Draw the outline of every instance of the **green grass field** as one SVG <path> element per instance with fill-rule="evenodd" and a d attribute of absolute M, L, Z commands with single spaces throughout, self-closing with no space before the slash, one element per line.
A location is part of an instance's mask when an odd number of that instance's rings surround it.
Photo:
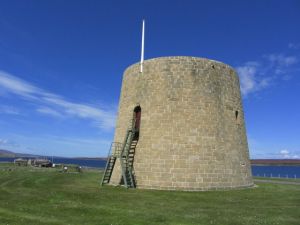
<path fill-rule="evenodd" d="M 107 186 L 100 188 L 100 181 L 101 173 L 95 170 L 85 171 L 81 173 L 61 173 L 55 169 L 20 167 L 15 167 L 10 164 L 1 163 L 0 168 L 0 224 L 16 225 L 21 224 L 27 225 L 54 224 L 74 225 L 109 224 L 117 225 L 128 224 L 132 225 L 139 224 L 143 225 L 150 224 L 187 224 L 250 225 L 260 224 L 281 225 L 300 225 L 300 186 L 294 185 L 260 184 L 257 188 L 229 191 L 191 192 L 138 190 L 127 190 L 121 187 L 113 187 Z"/>
<path fill-rule="evenodd" d="M 260 177 L 254 177 L 254 179 L 261 180 L 267 180 L 265 179 L 275 181 L 282 181 L 280 182 L 284 181 L 298 183 L 300 183 L 300 179 L 298 177 L 297 179 L 291 178 L 276 178 Z"/>

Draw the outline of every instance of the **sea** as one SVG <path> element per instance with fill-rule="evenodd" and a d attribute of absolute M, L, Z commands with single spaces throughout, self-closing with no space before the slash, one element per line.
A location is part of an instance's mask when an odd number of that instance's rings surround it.
<path fill-rule="evenodd" d="M 265 165 L 252 165 L 252 175 L 258 177 L 266 177 L 291 178 L 295 178 L 299 179 L 300 177 L 300 166 L 292 166 L 288 165 L 282 166 L 277 166 L 271 165 L 273 166 Z M 106 164 L 106 160 L 102 159 L 89 159 L 83 158 L 85 159 L 75 158 L 65 158 L 55 157 L 53 159 L 53 163 L 58 164 L 74 164 L 79 165 L 83 167 L 91 167 L 100 169 L 104 169 Z M 5 158 L 0 158 L 0 162 L 13 162 L 15 158 L 7 158 L 3 157 Z M 47 159 L 52 160 L 51 157 Z"/>

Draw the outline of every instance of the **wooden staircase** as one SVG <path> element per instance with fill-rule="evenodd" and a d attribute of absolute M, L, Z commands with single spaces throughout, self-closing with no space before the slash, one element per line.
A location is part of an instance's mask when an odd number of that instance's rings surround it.
<path fill-rule="evenodd" d="M 136 186 L 133 169 L 133 164 L 136 146 L 138 142 L 138 137 L 137 132 L 135 129 L 135 121 L 133 121 L 130 126 L 126 133 L 126 135 L 123 143 L 113 142 L 110 149 L 109 154 L 107 158 L 107 162 L 101 184 L 102 185 L 109 183 L 113 170 L 115 163 L 117 158 L 119 158 L 122 172 L 122 177 L 119 183 L 127 188 L 135 188 Z"/>
<path fill-rule="evenodd" d="M 130 188 L 135 188 L 135 182 L 133 172 L 133 164 L 134 154 L 132 154 L 132 151 L 133 147 L 135 152 L 135 149 L 137 140 L 134 140 L 135 134 L 135 130 L 133 129 L 128 129 L 127 132 L 124 142 L 124 146 L 122 150 L 121 156 L 121 160 L 122 174 L 121 184 L 124 184 L 125 187 Z"/>
<path fill-rule="evenodd" d="M 113 142 L 111 145 L 110 149 L 108 154 L 107 161 L 104 173 L 102 178 L 101 185 L 108 184 L 110 180 L 112 173 L 116 160 L 122 149 L 122 143 L 117 142 Z"/>

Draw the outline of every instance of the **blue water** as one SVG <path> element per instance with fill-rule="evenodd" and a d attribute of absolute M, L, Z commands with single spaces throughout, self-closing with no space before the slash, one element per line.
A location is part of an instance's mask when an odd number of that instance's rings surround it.
<path fill-rule="evenodd" d="M 252 165 L 252 174 L 253 176 L 264 177 L 272 177 L 291 178 L 300 178 L 300 166 L 260 166 Z"/>
<path fill-rule="evenodd" d="M 55 164 L 56 163 L 61 164 L 61 163 L 68 164 L 75 164 L 77 165 L 89 167 L 104 168 L 106 164 L 106 160 L 94 159 L 81 159 L 63 158 L 56 158 L 53 160 Z"/>
<path fill-rule="evenodd" d="M 259 166 L 253 165 L 252 168 L 252 172 L 253 176 L 268 177 L 273 177 L 292 178 L 300 178 L 300 166 Z M 106 163 L 106 160 L 96 159 L 84 159 L 62 158 L 54 158 L 54 163 L 61 164 L 74 164 L 82 166 L 100 168 L 104 168 Z M 0 158 L 0 162 L 13 162 L 15 158 Z"/>

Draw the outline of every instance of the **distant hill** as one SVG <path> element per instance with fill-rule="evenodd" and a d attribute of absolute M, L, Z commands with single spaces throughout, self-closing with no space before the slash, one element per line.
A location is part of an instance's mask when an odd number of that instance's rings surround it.
<path fill-rule="evenodd" d="M 7 150 L 0 149 L 0 157 L 15 157 L 15 153 Z"/>
<path fill-rule="evenodd" d="M 252 159 L 251 162 L 252 165 L 300 165 L 300 160 L 298 159 Z"/>
<path fill-rule="evenodd" d="M 31 158 L 40 158 L 38 157 L 45 158 L 43 157 L 51 158 L 52 156 L 38 155 L 22 153 L 17 153 L 7 150 L 0 149 L 0 157 L 5 158 L 5 157 L 8 158 L 22 157 Z M 108 158 L 104 157 L 69 157 L 53 156 L 54 158 L 70 158 L 86 160 L 105 160 Z"/>
<path fill-rule="evenodd" d="M 23 153 L 17 153 L 7 150 L 0 149 L 0 157 L 4 158 L 5 157 L 9 158 L 12 157 L 12 158 L 15 157 L 33 157 L 33 158 L 37 157 L 41 157 L 40 155 L 36 155 Z"/>

